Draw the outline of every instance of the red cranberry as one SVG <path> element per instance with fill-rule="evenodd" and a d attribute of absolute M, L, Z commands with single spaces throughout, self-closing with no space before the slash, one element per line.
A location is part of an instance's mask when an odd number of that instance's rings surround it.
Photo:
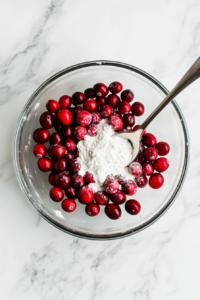
<path fill-rule="evenodd" d="M 120 185 L 121 185 L 124 180 L 125 179 L 121 176 L 123 175 L 116 175 L 115 178 Z"/>
<path fill-rule="evenodd" d="M 118 130 L 122 129 L 123 125 L 123 123 L 120 117 L 116 115 L 111 115 L 109 119 L 109 125 L 111 125 L 114 130 Z"/>
<path fill-rule="evenodd" d="M 121 94 L 121 99 L 124 101 L 131 102 L 133 100 L 134 96 L 133 92 L 131 90 L 127 89 L 128 90 L 124 90 Z"/>
<path fill-rule="evenodd" d="M 169 162 L 166 158 L 162 157 L 157 159 L 156 159 L 154 163 L 154 169 L 159 172 L 163 172 L 167 170 L 169 166 Z"/>
<path fill-rule="evenodd" d="M 164 182 L 164 178 L 162 174 L 158 173 L 154 173 L 156 174 L 152 174 L 150 177 L 149 182 L 150 187 L 154 189 L 158 189 L 162 186 Z"/>
<path fill-rule="evenodd" d="M 95 183 L 95 181 L 92 174 L 88 172 L 86 172 L 83 178 L 84 178 L 85 182 L 88 183 Z"/>
<path fill-rule="evenodd" d="M 131 106 L 127 101 L 123 101 L 119 103 L 118 109 L 121 114 L 125 114 L 130 112 L 131 110 Z"/>
<path fill-rule="evenodd" d="M 55 132 L 51 135 L 50 140 L 50 145 L 59 144 L 63 143 L 62 142 L 62 137 L 60 133 Z"/>
<path fill-rule="evenodd" d="M 54 164 L 54 170 L 57 172 L 62 172 L 66 170 L 67 168 L 67 161 L 63 158 L 61 158 L 57 160 Z"/>
<path fill-rule="evenodd" d="M 80 140 L 84 139 L 84 138 L 87 133 L 87 129 L 85 127 L 81 126 L 77 126 L 76 128 L 75 126 L 74 134 L 77 139 Z"/>
<path fill-rule="evenodd" d="M 135 125 L 132 131 L 135 131 L 140 128 L 140 125 L 136 125 L 136 127 Z M 146 130 L 144 130 L 142 135 L 143 137 L 146 133 Z"/>
<path fill-rule="evenodd" d="M 41 128 L 36 129 L 33 133 L 33 138 L 36 143 L 42 144 L 48 141 L 50 136 L 49 131 L 45 129 Z"/>
<path fill-rule="evenodd" d="M 156 137 L 152 134 L 150 133 L 148 133 L 144 135 L 142 139 L 143 146 L 144 145 L 150 147 L 154 147 L 157 143 Z"/>
<path fill-rule="evenodd" d="M 78 163 L 77 159 L 73 159 L 69 161 L 69 165 L 71 170 L 74 172 L 78 172 L 80 170 L 81 166 L 79 162 Z"/>
<path fill-rule="evenodd" d="M 158 153 L 157 149 L 156 149 L 152 147 L 149 147 L 145 149 L 143 154 L 145 159 L 145 160 L 149 161 L 153 161 L 157 158 L 158 154 Z"/>
<path fill-rule="evenodd" d="M 68 152 L 65 156 L 66 161 L 67 160 L 70 160 L 74 158 L 74 154 L 70 152 Z"/>
<path fill-rule="evenodd" d="M 88 98 L 95 98 L 95 93 L 93 89 L 94 88 L 89 88 L 87 89 L 86 89 L 84 93 L 87 99 Z"/>
<path fill-rule="evenodd" d="M 51 129 L 53 127 L 54 123 L 54 117 L 52 113 L 50 112 L 44 112 L 40 117 L 40 123 L 43 128 L 47 129 Z"/>
<path fill-rule="evenodd" d="M 41 158 L 45 156 L 47 151 L 46 147 L 42 144 L 38 144 L 34 146 L 33 151 L 34 155 L 38 158 Z"/>
<path fill-rule="evenodd" d="M 85 210 L 86 214 L 92 217 L 98 215 L 100 211 L 100 206 L 98 204 L 94 203 L 90 203 L 86 205 Z"/>
<path fill-rule="evenodd" d="M 56 131 L 60 132 L 62 130 L 63 126 L 59 120 L 57 119 L 55 119 L 54 122 L 54 127 Z"/>
<path fill-rule="evenodd" d="M 38 165 L 39 169 L 43 172 L 47 172 L 52 170 L 52 162 L 49 158 L 43 157 L 44 158 L 40 158 L 38 161 Z"/>
<path fill-rule="evenodd" d="M 46 104 L 46 107 L 49 112 L 54 112 L 58 111 L 60 107 L 59 103 L 55 100 L 48 100 Z"/>
<path fill-rule="evenodd" d="M 132 175 L 137 176 L 141 175 L 142 173 L 142 167 L 140 163 L 138 162 L 132 162 L 129 166 L 129 171 Z"/>
<path fill-rule="evenodd" d="M 126 196 L 122 191 L 117 191 L 115 194 L 111 195 L 110 196 L 111 201 L 116 204 L 120 205 L 125 203 L 127 197 Z"/>
<path fill-rule="evenodd" d="M 114 204 L 108 204 L 105 208 L 105 212 L 108 217 L 113 220 L 119 219 L 121 216 L 121 210 L 119 206 L 120 205 Z"/>
<path fill-rule="evenodd" d="M 86 99 L 83 105 L 83 108 L 88 111 L 93 112 L 97 109 L 97 103 L 94 99 L 90 98 Z"/>
<path fill-rule="evenodd" d="M 76 142 L 72 139 L 67 139 L 66 138 L 65 145 L 68 151 L 74 151 L 76 148 Z"/>
<path fill-rule="evenodd" d="M 79 92 L 75 92 L 72 96 L 72 100 L 74 105 L 76 105 L 81 104 L 85 101 L 86 97 L 83 93 Z"/>
<path fill-rule="evenodd" d="M 103 97 L 107 95 L 108 93 L 108 88 L 105 84 L 101 83 L 96 83 L 98 84 L 95 84 L 93 88 L 96 95 L 96 96 L 101 97 Z"/>
<path fill-rule="evenodd" d="M 102 120 L 102 119 L 101 115 L 97 112 L 93 112 L 95 113 L 92 113 L 92 123 L 97 124 Z"/>
<path fill-rule="evenodd" d="M 74 118 L 76 118 L 79 113 L 80 112 L 84 109 L 83 108 L 79 106 L 75 106 L 77 107 L 73 107 L 71 110 L 71 112 Z"/>
<path fill-rule="evenodd" d="M 139 175 L 141 176 L 137 176 L 135 179 L 135 181 L 138 187 L 141 188 L 145 187 L 147 185 L 148 181 L 147 177 L 144 175 Z"/>
<path fill-rule="evenodd" d="M 170 147 L 168 143 L 164 142 L 160 142 L 156 144 L 155 147 L 158 151 L 158 155 L 163 156 L 167 155 L 169 153 L 170 149 Z"/>
<path fill-rule="evenodd" d="M 64 126 L 62 130 L 63 134 L 66 138 L 69 138 L 73 136 L 73 127 L 69 125 L 65 126 Z"/>
<path fill-rule="evenodd" d="M 132 109 L 131 107 L 132 113 L 136 116 L 142 116 L 144 114 L 145 108 L 144 110 L 144 106 L 143 104 L 139 102 L 135 102 L 134 104 L 133 102 Z"/>
<path fill-rule="evenodd" d="M 68 125 L 72 123 L 73 119 L 72 113 L 68 110 L 67 109 L 64 109 L 60 110 L 57 114 L 57 116 L 60 122 L 64 125 Z"/>
<path fill-rule="evenodd" d="M 72 212 L 76 209 L 76 205 L 77 206 L 75 201 L 72 199 L 64 199 L 62 203 L 62 209 L 67 212 L 71 213 Z"/>
<path fill-rule="evenodd" d="M 119 111 L 115 111 L 114 110 L 113 115 L 116 115 L 119 116 L 122 120 L 123 114 L 119 113 Z"/>
<path fill-rule="evenodd" d="M 136 215 L 140 212 L 141 208 L 141 207 L 140 203 L 136 200 L 131 199 L 127 201 L 125 205 L 125 208 L 128 213 L 132 215 Z"/>
<path fill-rule="evenodd" d="M 106 103 L 112 107 L 115 108 L 119 105 L 120 101 L 119 97 L 116 95 L 111 94 L 107 96 Z"/>
<path fill-rule="evenodd" d="M 143 154 L 144 153 L 140 153 L 137 158 L 136 161 L 137 162 L 139 162 L 141 164 L 145 162 L 145 160 Z"/>
<path fill-rule="evenodd" d="M 108 87 L 110 92 L 114 94 L 116 94 L 120 92 L 121 92 L 121 91 L 123 88 L 122 84 L 120 82 L 114 81 L 116 82 L 112 82 L 109 86 L 110 87 Z"/>
<path fill-rule="evenodd" d="M 50 184 L 53 186 L 56 186 L 55 178 L 57 174 L 58 173 L 52 172 L 51 172 L 48 179 Z"/>
<path fill-rule="evenodd" d="M 112 107 L 108 105 L 105 105 L 100 108 L 100 113 L 103 118 L 106 118 L 112 115 L 113 111 Z"/>
<path fill-rule="evenodd" d="M 97 96 L 96 101 L 98 105 L 99 106 L 104 106 L 106 103 L 106 101 L 104 97 L 98 97 Z"/>
<path fill-rule="evenodd" d="M 59 100 L 60 108 L 62 109 L 66 109 L 70 107 L 72 102 L 72 101 L 71 97 L 67 95 L 62 95 L 64 96 L 61 96 Z"/>
<path fill-rule="evenodd" d="M 72 187 L 75 188 L 79 188 L 83 186 L 84 186 L 84 180 L 82 176 L 78 174 L 76 174 L 72 176 Z"/>
<path fill-rule="evenodd" d="M 76 199 L 77 197 L 77 190 L 74 188 L 70 186 L 66 188 L 65 191 L 66 196 L 72 199 Z"/>
<path fill-rule="evenodd" d="M 49 149 L 48 148 L 48 153 L 50 157 L 55 158 L 61 158 L 65 156 L 67 152 L 66 148 L 62 145 L 59 144 L 55 145 L 51 145 Z"/>
<path fill-rule="evenodd" d="M 74 158 L 80 157 L 79 156 L 79 151 L 80 150 L 76 149 L 73 154 L 74 154 Z"/>
<path fill-rule="evenodd" d="M 151 163 L 146 163 L 148 162 L 142 164 L 142 170 L 144 175 L 149 176 L 153 174 L 154 170 L 154 169 Z"/>
<path fill-rule="evenodd" d="M 51 187 L 50 193 L 50 197 L 53 201 L 58 202 L 59 202 L 63 199 L 64 195 L 64 193 L 61 189 L 57 187 L 53 187 L 52 189 Z"/>
<path fill-rule="evenodd" d="M 82 126 L 86 126 L 90 124 L 92 120 L 92 116 L 90 112 L 84 110 L 80 112 L 79 112 L 77 116 L 77 122 Z"/>
<path fill-rule="evenodd" d="M 55 178 L 55 180 L 56 184 L 59 188 L 64 189 L 69 186 L 71 185 L 71 179 L 69 175 L 68 176 L 67 172 L 63 172 L 58 174 L 57 174 Z"/>
<path fill-rule="evenodd" d="M 143 153 L 144 149 L 144 147 L 142 143 L 141 142 L 140 147 L 139 153 Z"/>
<path fill-rule="evenodd" d="M 105 205 L 109 202 L 109 198 L 105 193 L 101 192 L 96 192 L 94 195 L 95 202 L 99 205 Z"/>
<path fill-rule="evenodd" d="M 134 115 L 130 114 L 130 113 L 126 114 L 125 114 L 122 119 L 123 123 L 124 128 L 125 127 L 130 127 L 128 126 L 132 127 L 135 123 L 135 119 Z"/>
<path fill-rule="evenodd" d="M 98 132 L 98 128 L 95 124 L 91 124 L 90 126 L 89 124 L 88 131 L 88 135 L 91 136 L 96 136 Z"/>
<path fill-rule="evenodd" d="M 105 191 L 109 194 L 114 194 L 118 189 L 119 191 L 119 185 L 116 179 L 107 177 L 106 181 L 105 179 L 104 187 Z"/>
<path fill-rule="evenodd" d="M 126 181 L 125 180 L 122 184 L 122 190 L 125 194 L 130 196 L 135 194 L 137 191 L 137 186 L 134 181 L 130 180 Z"/>
<path fill-rule="evenodd" d="M 83 204 L 87 204 L 91 202 L 93 200 L 94 196 L 93 192 L 89 186 L 83 186 L 83 188 L 82 186 L 78 192 L 78 198 L 79 202 Z"/>

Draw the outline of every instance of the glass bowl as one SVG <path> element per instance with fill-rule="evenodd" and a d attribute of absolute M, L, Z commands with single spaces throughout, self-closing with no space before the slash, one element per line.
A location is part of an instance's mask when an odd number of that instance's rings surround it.
<path fill-rule="evenodd" d="M 133 90 L 135 96 L 134 101 L 142 102 L 145 106 L 145 113 L 142 117 L 136 118 L 136 124 L 141 124 L 144 120 L 164 98 L 168 91 L 162 84 L 149 74 L 137 68 L 130 65 L 118 62 L 108 61 L 93 61 L 72 66 L 57 73 L 44 82 L 33 94 L 26 104 L 17 123 L 14 135 L 13 150 L 13 157 L 16 176 L 20 186 L 25 195 L 41 216 L 51 224 L 63 231 L 78 237 L 100 240 L 115 239 L 125 237 L 138 232 L 148 227 L 161 217 L 167 210 L 175 200 L 185 179 L 188 163 L 189 154 L 188 149 L 188 134 L 186 124 L 181 111 L 176 102 L 172 101 L 147 128 L 147 132 L 150 132 L 156 135 L 158 141 L 165 141 L 170 144 L 171 150 L 167 157 L 170 162 L 170 167 L 164 174 L 165 182 L 162 188 L 158 190 L 151 189 L 149 186 L 142 189 L 138 188 L 138 192 L 131 198 L 138 200 L 141 204 L 141 212 L 135 216 L 129 215 L 121 205 L 122 215 L 120 219 L 116 220 L 109 219 L 104 213 L 104 208 L 102 205 L 100 214 L 93 218 L 85 214 L 85 207 L 77 201 L 77 208 L 75 212 L 69 214 L 61 209 L 61 203 L 56 203 L 51 200 L 49 196 L 49 191 L 52 186 L 48 183 L 48 177 L 49 173 L 43 173 L 38 169 L 37 160 L 32 151 L 35 144 L 32 138 L 32 133 L 36 128 L 41 127 L 39 123 L 39 117 L 46 109 L 45 105 L 47 100 L 52 99 L 58 100 L 62 94 L 72 95 L 76 91 L 82 91 L 98 82 L 102 82 L 108 84 L 114 81 L 120 81 L 125 89 L 129 88 Z"/>

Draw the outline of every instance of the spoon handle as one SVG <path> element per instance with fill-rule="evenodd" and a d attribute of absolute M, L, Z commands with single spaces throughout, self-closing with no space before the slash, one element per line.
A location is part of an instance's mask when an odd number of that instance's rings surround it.
<path fill-rule="evenodd" d="M 177 84 L 171 91 L 158 106 L 151 114 L 143 123 L 140 127 L 140 128 L 144 130 L 150 123 L 164 108 L 170 101 L 189 85 L 193 82 L 200 77 L 200 57 L 199 57 L 190 68 L 182 78 Z"/>

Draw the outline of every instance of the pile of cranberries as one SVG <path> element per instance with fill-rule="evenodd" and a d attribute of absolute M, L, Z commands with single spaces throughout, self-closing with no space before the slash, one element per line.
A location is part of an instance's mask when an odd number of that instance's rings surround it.
<path fill-rule="evenodd" d="M 118 219 L 121 215 L 121 210 L 120 205 L 125 204 L 125 209 L 129 214 L 134 215 L 138 214 L 141 209 L 140 203 L 134 199 L 127 200 L 127 196 L 132 196 L 137 192 L 137 187 L 141 188 L 145 187 L 148 183 L 151 188 L 156 189 L 160 188 L 164 182 L 164 178 L 161 173 L 167 170 L 169 166 L 169 162 L 164 156 L 168 154 L 170 150 L 169 144 L 162 142 L 157 143 L 156 137 L 152 134 L 144 131 L 141 143 L 140 152 L 135 162 L 132 162 L 129 167 L 129 172 L 135 176 L 135 181 L 130 180 L 124 181 L 120 174 L 116 176 L 108 176 L 104 184 L 104 191 L 99 191 L 94 194 L 92 189 L 87 185 L 95 182 L 92 174 L 87 172 L 83 177 L 77 173 L 81 167 L 77 158 L 79 154 L 77 147 L 77 143 L 87 135 L 92 136 L 97 135 L 98 129 L 97 124 L 104 118 L 108 118 L 109 123 L 115 131 L 136 131 L 141 125 L 135 125 L 135 117 L 143 116 L 145 108 L 143 104 L 139 102 L 130 103 L 134 100 L 134 95 L 132 91 L 128 89 L 122 91 L 123 87 L 121 83 L 117 82 L 113 82 L 108 87 L 102 83 L 95 84 L 93 88 L 86 89 L 84 93 L 80 92 L 75 92 L 72 96 L 64 95 L 58 101 L 54 100 L 49 100 L 46 104 L 47 111 L 43 112 L 39 120 L 41 127 L 36 129 L 33 133 L 33 139 L 37 143 L 32 150 L 34 154 L 38 159 L 38 168 L 43 172 L 51 172 L 49 176 L 49 183 L 53 186 L 50 191 L 50 198 L 56 202 L 61 202 L 62 209 L 67 212 L 73 212 L 77 205 L 75 201 L 77 198 L 80 203 L 85 205 L 85 212 L 90 216 L 95 216 L 99 214 L 101 205 L 105 207 L 105 214 L 112 220 Z M 55 128 L 55 132 L 50 134 L 49 129 Z M 49 142 L 48 148 L 43 144 Z M 116 94 L 121 93 L 120 97 Z M 67 198 L 64 199 L 65 194 Z"/>

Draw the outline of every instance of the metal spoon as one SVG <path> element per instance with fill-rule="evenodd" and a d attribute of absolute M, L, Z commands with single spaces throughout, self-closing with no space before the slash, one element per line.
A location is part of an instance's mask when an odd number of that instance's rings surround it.
<path fill-rule="evenodd" d="M 114 135 L 125 139 L 128 139 L 132 145 L 133 149 L 132 155 L 132 159 L 130 163 L 136 159 L 138 155 L 140 149 L 140 145 L 142 134 L 143 132 L 150 123 L 165 107 L 176 96 L 189 85 L 193 82 L 200 77 L 200 57 L 199 57 L 190 68 L 182 78 L 177 84 L 158 106 L 143 123 L 137 131 L 133 132 L 128 132 L 118 133 Z"/>

